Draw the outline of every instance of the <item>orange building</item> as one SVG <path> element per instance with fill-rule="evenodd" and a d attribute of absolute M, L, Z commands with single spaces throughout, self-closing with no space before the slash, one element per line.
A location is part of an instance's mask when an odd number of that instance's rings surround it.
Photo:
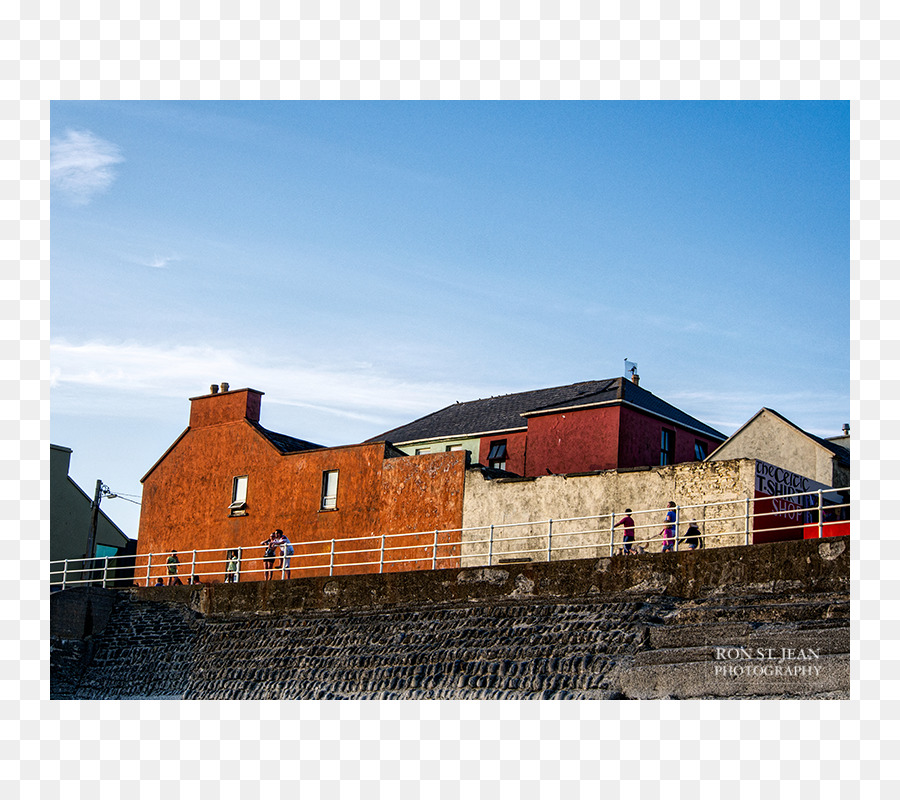
<path fill-rule="evenodd" d="M 171 550 L 198 552 L 190 556 L 193 566 L 181 555 L 180 580 L 197 573 L 204 580 L 221 581 L 227 551 L 241 548 L 240 581 L 263 579 L 261 541 L 276 529 L 282 529 L 295 546 L 291 577 L 459 566 L 459 546 L 438 547 L 436 565 L 434 545 L 458 540 L 460 529 L 467 453 L 460 451 L 410 457 L 384 441 L 337 447 L 325 447 L 265 429 L 259 423 L 262 392 L 247 388 L 230 391 L 211 387 L 212 394 L 191 398 L 189 426 L 145 475 L 138 542 L 139 565 L 146 562 L 140 555 L 152 554 L 150 578 L 165 577 L 165 560 Z M 414 559 L 413 563 L 394 564 L 401 559 Z"/>

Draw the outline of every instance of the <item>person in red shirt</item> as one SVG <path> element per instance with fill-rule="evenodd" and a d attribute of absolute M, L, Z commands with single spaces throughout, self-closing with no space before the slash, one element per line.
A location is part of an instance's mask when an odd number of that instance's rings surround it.
<path fill-rule="evenodd" d="M 630 508 L 625 510 L 626 514 L 619 522 L 615 523 L 614 527 L 623 526 L 623 554 L 632 554 L 632 543 L 634 540 L 634 532 L 635 524 L 631 515 L 632 511 Z"/>

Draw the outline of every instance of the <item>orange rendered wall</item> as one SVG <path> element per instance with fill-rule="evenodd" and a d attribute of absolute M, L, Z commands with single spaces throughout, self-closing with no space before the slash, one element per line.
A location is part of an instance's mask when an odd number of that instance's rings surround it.
<path fill-rule="evenodd" d="M 278 527 L 284 531 L 295 546 L 291 577 L 328 574 L 331 557 L 331 539 L 335 539 L 334 574 L 379 570 L 381 534 L 429 531 L 423 536 L 386 539 L 386 545 L 408 545 L 416 547 L 394 557 L 422 557 L 412 565 L 385 565 L 385 571 L 432 567 L 433 531 L 461 527 L 466 452 L 386 459 L 386 445 L 382 442 L 313 450 L 283 455 L 245 419 L 188 429 L 145 478 L 138 543 L 138 554 L 155 553 L 150 580 L 165 576 L 164 561 L 170 551 L 219 550 L 203 557 L 224 559 L 226 548 L 257 548 L 244 554 L 241 580 L 261 580 L 264 574 L 250 575 L 247 570 L 262 570 L 260 542 Z M 340 470 L 336 510 L 320 511 L 323 470 Z M 228 516 L 234 476 L 248 475 L 247 516 Z M 222 581 L 222 576 L 202 577 L 224 569 L 224 564 L 199 566 L 196 570 L 203 580 Z M 181 581 L 190 577 L 189 557 L 181 556 Z M 458 558 L 439 562 L 438 567 L 458 566 Z M 439 550 L 439 555 L 458 555 L 458 550 Z M 304 560 L 301 555 L 319 553 L 316 560 Z M 137 576 L 146 577 L 146 567 L 138 566 Z M 352 554 L 347 551 L 365 549 L 373 552 Z M 354 562 L 369 562 L 364 566 L 345 566 Z M 319 569 L 300 569 L 315 564 Z"/>

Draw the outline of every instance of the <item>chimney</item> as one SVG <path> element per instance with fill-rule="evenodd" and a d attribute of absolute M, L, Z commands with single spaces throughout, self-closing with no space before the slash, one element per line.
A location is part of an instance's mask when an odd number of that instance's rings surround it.
<path fill-rule="evenodd" d="M 639 385 L 639 376 L 635 371 L 634 373 L 633 371 L 631 380 L 635 385 Z"/>
<path fill-rule="evenodd" d="M 214 384 L 210 386 L 210 394 L 217 394 L 219 391 L 219 386 Z"/>
<path fill-rule="evenodd" d="M 221 387 L 221 391 L 224 392 L 228 392 L 229 390 L 229 383 L 226 382 L 222 382 Z"/>
<path fill-rule="evenodd" d="M 212 386 L 210 395 L 190 398 L 191 405 L 189 427 L 194 428 L 246 420 L 259 422 L 262 392 L 248 388 L 231 391 L 218 392 L 218 386 Z"/>
<path fill-rule="evenodd" d="M 850 431 L 850 427 L 848 423 L 845 423 L 842 427 L 842 431 L 844 436 L 849 436 Z"/>

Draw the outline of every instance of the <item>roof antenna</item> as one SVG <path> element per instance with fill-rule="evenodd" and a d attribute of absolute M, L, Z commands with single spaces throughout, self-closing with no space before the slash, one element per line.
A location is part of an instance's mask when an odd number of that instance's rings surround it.
<path fill-rule="evenodd" d="M 639 380 L 639 376 L 637 373 L 637 368 L 638 366 L 636 362 L 632 362 L 627 359 L 624 359 L 625 367 L 625 372 L 631 374 L 631 379 L 634 384 L 638 386 Z"/>

